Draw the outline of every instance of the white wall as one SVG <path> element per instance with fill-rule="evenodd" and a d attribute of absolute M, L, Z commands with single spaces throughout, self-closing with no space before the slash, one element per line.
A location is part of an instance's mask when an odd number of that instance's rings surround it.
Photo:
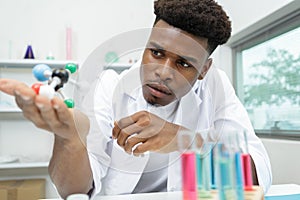
<path fill-rule="evenodd" d="M 299 173 L 300 165 L 299 157 L 300 147 L 300 142 L 298 141 L 281 140 L 273 139 L 263 139 L 263 142 L 269 154 L 270 159 L 272 167 L 273 177 L 273 184 L 286 184 L 291 183 L 300 184 L 300 177 Z"/>
<path fill-rule="evenodd" d="M 140 28 L 151 27 L 154 19 L 152 0 L 91 0 L 87 1 L 81 0 L 29 0 L 25 1 L 17 0 L 0 0 L 0 59 L 6 58 L 19 59 L 24 57 L 26 47 L 29 42 L 32 45 L 37 58 L 44 60 L 51 50 L 56 59 L 62 60 L 66 59 L 66 26 L 70 25 L 72 29 L 73 43 L 73 59 L 79 61 L 83 61 L 88 55 L 93 50 L 104 41 L 119 33 Z"/>
<path fill-rule="evenodd" d="M 232 25 L 232 35 L 233 35 L 256 22 L 292 1 L 294 0 L 250 0 L 252 1 L 242 0 L 237 1 L 229 0 L 216 0 L 223 8 L 227 13 L 231 21 Z M 232 70 L 231 53 L 229 48 L 225 46 L 220 47 L 214 52 L 213 57 L 215 62 L 215 66 L 219 67 L 225 71 L 232 81 Z"/>
<path fill-rule="evenodd" d="M 229 0 L 216 0 L 219 4 L 223 6 L 224 9 L 228 14 L 232 22 L 233 34 L 234 34 L 240 31 L 256 22 L 275 11 L 282 7 L 290 2 L 294 1 L 292 0 L 250 0 L 252 1 L 244 0 L 237 1 Z"/>

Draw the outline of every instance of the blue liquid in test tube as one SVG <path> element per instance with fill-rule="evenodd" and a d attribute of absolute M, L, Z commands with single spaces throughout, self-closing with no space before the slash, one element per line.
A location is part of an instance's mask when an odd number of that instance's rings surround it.
<path fill-rule="evenodd" d="M 202 161 L 201 157 L 199 153 L 197 153 L 196 156 L 196 161 L 197 177 L 197 185 L 198 189 L 202 189 L 203 185 L 202 180 Z"/>
<path fill-rule="evenodd" d="M 218 171 L 218 185 L 219 199 L 221 200 L 236 199 L 236 196 L 234 188 L 234 161 L 230 154 L 227 152 L 222 152 L 220 147 L 220 151 L 218 153 L 217 163 Z"/>
<path fill-rule="evenodd" d="M 240 152 L 236 152 L 235 155 L 235 162 L 236 180 L 235 178 L 236 184 L 236 189 L 237 199 L 240 200 L 244 200 L 244 194 L 243 179 L 243 175 L 241 159 L 241 154 Z"/>
<path fill-rule="evenodd" d="M 211 192 L 210 194 L 211 188 L 211 173 L 212 169 L 211 162 L 211 152 L 210 152 L 206 155 L 202 156 L 199 154 L 198 153 L 197 162 L 197 181 L 199 192 L 199 197 L 202 198 L 210 198 L 211 196 Z"/>

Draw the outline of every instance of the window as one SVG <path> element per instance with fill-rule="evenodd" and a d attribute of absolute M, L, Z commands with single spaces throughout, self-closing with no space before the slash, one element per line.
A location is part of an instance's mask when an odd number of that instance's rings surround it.
<path fill-rule="evenodd" d="M 236 88 L 238 96 L 246 108 L 255 130 L 258 135 L 265 136 L 291 138 L 300 139 L 300 8 L 299 1 L 294 1 L 266 18 L 233 37 L 230 42 L 230 45 L 233 50 L 234 78 L 234 84 Z"/>

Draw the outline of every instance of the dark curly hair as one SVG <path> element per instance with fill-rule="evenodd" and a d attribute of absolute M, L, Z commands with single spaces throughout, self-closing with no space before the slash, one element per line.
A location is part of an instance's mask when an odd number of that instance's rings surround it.
<path fill-rule="evenodd" d="M 192 34 L 196 36 L 203 37 L 208 39 L 208 47 L 207 51 L 211 54 L 217 47 L 219 45 L 226 43 L 229 38 L 231 34 L 231 23 L 227 15 L 220 5 L 219 5 L 213 0 L 158 0 L 154 2 L 154 12 L 156 16 L 155 23 L 161 19 L 165 21 L 169 24 L 180 29 Z"/>

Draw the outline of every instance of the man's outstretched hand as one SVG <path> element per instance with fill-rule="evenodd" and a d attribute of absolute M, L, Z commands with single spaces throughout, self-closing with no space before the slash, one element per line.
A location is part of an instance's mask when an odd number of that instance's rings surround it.
<path fill-rule="evenodd" d="M 38 95 L 36 95 L 32 88 L 21 82 L 16 80 L 8 79 L 0 79 L 0 91 L 15 97 L 15 100 L 19 108 L 22 110 L 24 117 L 33 122 L 37 127 L 54 133 L 62 139 L 72 140 L 73 139 L 78 140 L 78 135 L 83 140 L 82 136 L 86 135 L 89 129 L 89 121 L 87 117 L 82 113 L 73 109 L 69 109 L 65 104 L 61 98 L 55 97 L 51 100 L 45 97 Z"/>

